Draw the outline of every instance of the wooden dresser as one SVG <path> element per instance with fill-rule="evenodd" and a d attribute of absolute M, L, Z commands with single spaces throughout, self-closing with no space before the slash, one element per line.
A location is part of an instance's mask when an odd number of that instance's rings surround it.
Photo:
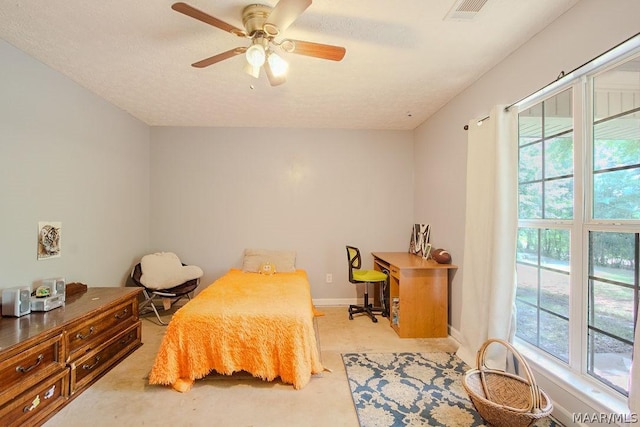
<path fill-rule="evenodd" d="M 138 316 L 138 296 L 140 288 L 107 287 L 101 288 L 89 288 L 84 292 L 67 296 L 64 306 L 45 312 L 33 312 L 20 318 L 4 317 L 0 318 L 0 418 L 3 426 L 40 425 L 141 345 L 141 323 Z"/>

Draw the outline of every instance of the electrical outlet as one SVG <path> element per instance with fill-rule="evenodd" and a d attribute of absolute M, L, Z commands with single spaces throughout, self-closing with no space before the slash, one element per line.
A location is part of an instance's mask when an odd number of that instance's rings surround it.
<path fill-rule="evenodd" d="M 332 275 L 331 273 L 327 273 L 326 276 L 326 283 L 332 283 L 333 281 Z"/>

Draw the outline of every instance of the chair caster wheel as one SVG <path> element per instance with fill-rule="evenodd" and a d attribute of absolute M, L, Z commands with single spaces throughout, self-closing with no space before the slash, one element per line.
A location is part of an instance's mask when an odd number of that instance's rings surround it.
<path fill-rule="evenodd" d="M 373 323 L 377 323 L 378 321 L 378 319 L 374 317 L 375 318 L 372 318 Z"/>
<path fill-rule="evenodd" d="M 353 320 L 353 317 L 350 313 L 349 315 L 349 319 L 352 320 Z"/>

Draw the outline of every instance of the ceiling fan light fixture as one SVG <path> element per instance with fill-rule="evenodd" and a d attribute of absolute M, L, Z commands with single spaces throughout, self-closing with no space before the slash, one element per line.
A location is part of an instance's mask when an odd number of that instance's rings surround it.
<path fill-rule="evenodd" d="M 272 38 L 274 38 L 278 36 L 280 32 L 277 26 L 274 25 L 269 23 L 265 23 L 263 27 L 263 30 L 266 35 Z"/>
<path fill-rule="evenodd" d="M 244 71 L 251 76 L 255 78 L 259 78 L 260 72 L 261 67 L 252 66 L 252 65 L 247 62 L 244 67 Z"/>
<path fill-rule="evenodd" d="M 265 48 L 260 44 L 254 44 L 248 48 L 245 54 L 247 61 L 251 66 L 260 68 L 264 64 L 266 57 Z"/>
<path fill-rule="evenodd" d="M 278 55 L 274 53 L 273 49 L 278 48 L 287 53 L 335 61 L 341 61 L 347 52 L 344 47 L 330 45 L 299 40 L 285 39 L 280 42 L 276 41 L 276 37 L 281 36 L 300 15 L 312 4 L 312 0 L 277 0 L 275 7 L 259 4 L 251 4 L 242 9 L 242 23 L 244 28 L 239 28 L 180 1 L 170 7 L 180 13 L 234 35 L 251 40 L 248 46 L 237 47 L 193 63 L 193 67 L 204 68 L 244 53 L 246 60 L 244 71 L 255 78 L 259 78 L 263 68 L 271 86 L 275 86 L 285 83 L 289 64 Z M 466 1 L 471 2 L 476 1 L 485 2 L 489 0 L 455 0 L 459 2 Z"/>
<path fill-rule="evenodd" d="M 284 39 L 280 44 L 280 46 L 285 52 L 290 53 L 294 52 L 295 48 L 295 43 L 294 41 L 289 39 Z"/>
<path fill-rule="evenodd" d="M 270 52 L 267 59 L 269 65 L 274 76 L 279 77 L 284 76 L 288 69 L 288 63 L 281 57 L 274 52 Z"/>

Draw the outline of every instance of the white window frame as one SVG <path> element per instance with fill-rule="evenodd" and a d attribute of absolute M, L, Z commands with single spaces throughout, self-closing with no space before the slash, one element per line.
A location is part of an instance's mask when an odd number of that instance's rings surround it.
<path fill-rule="evenodd" d="M 555 96 L 571 87 L 573 96 L 574 184 L 574 214 L 572 220 L 534 219 L 518 220 L 518 227 L 536 227 L 569 229 L 571 236 L 569 323 L 569 347 L 568 364 L 521 339 L 515 338 L 515 345 L 527 358 L 534 369 L 540 371 L 566 391 L 577 396 L 594 408 L 598 408 L 620 414 L 628 412 L 627 397 L 602 383 L 587 373 L 588 287 L 584 286 L 586 269 L 589 262 L 589 254 L 585 246 L 590 231 L 610 231 L 640 233 L 640 220 L 593 220 L 593 203 L 591 191 L 593 176 L 593 159 L 589 152 L 593 139 L 593 91 L 592 86 L 593 78 L 640 54 L 640 33 L 632 38 L 539 91 L 523 99 L 512 106 L 518 113 Z"/>

